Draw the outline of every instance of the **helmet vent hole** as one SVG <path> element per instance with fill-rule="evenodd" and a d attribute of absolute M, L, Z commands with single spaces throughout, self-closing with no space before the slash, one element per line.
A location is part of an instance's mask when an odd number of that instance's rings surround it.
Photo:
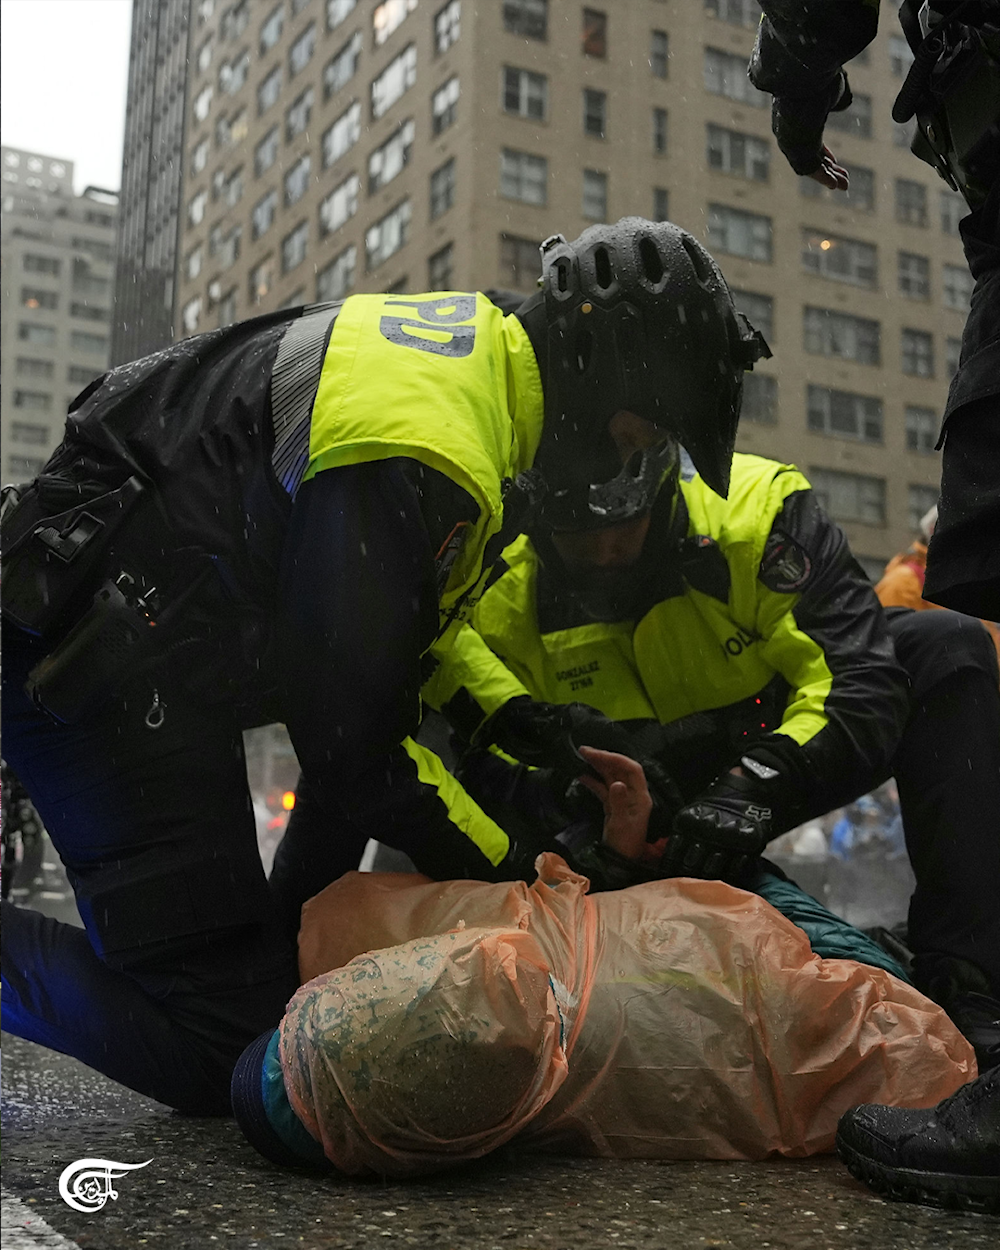
<path fill-rule="evenodd" d="M 680 241 L 688 255 L 698 280 L 704 285 L 712 281 L 715 275 L 706 253 L 701 249 L 696 240 L 686 235 L 681 235 Z"/>
<path fill-rule="evenodd" d="M 653 240 L 647 236 L 641 239 L 639 245 L 639 253 L 644 274 L 651 285 L 655 286 L 659 284 L 664 274 L 664 269 L 659 252 Z"/>
<path fill-rule="evenodd" d="M 558 289 L 562 292 L 568 291 L 570 265 L 564 261 L 556 264 L 557 282 Z"/>
<path fill-rule="evenodd" d="M 606 290 L 613 286 L 613 278 L 609 253 L 606 248 L 601 247 L 596 249 L 594 256 L 597 282 L 600 288 Z"/>

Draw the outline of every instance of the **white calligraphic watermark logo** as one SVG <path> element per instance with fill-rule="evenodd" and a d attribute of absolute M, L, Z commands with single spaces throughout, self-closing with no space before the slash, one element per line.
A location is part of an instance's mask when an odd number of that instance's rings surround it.
<path fill-rule="evenodd" d="M 75 1161 L 65 1168 L 60 1176 L 58 1185 L 60 1196 L 71 1207 L 80 1212 L 89 1213 L 102 1209 L 109 1198 L 117 1201 L 118 1193 L 112 1184 L 113 1180 L 148 1165 L 153 1159 L 137 1164 L 131 1164 L 96 1158 L 84 1158 Z"/>

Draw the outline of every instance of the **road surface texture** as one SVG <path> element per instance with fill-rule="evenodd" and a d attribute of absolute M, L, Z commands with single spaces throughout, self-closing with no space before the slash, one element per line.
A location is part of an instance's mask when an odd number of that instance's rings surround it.
<path fill-rule="evenodd" d="M 3 1039 L 3 1124 L 4 1250 L 199 1250 L 295 1247 L 301 1250 L 389 1250 L 393 1247 L 475 1250 L 678 1250 L 724 1247 L 736 1250 L 925 1250 L 1000 1246 L 1000 1219 L 882 1202 L 860 1185 L 832 1158 L 758 1164 L 622 1162 L 526 1156 L 512 1148 L 467 1170 L 416 1184 L 382 1184 L 323 1179 L 273 1168 L 246 1145 L 232 1121 L 184 1117 L 116 1085 L 72 1060 L 9 1036 Z M 96 1211 L 77 1213 L 59 1197 L 58 1180 L 66 1166 L 83 1157 L 146 1165 L 113 1181 L 118 1196 Z"/>

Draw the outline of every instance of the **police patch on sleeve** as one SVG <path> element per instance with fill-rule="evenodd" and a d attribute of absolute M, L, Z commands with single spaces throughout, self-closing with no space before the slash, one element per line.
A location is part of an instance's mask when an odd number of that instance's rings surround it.
<path fill-rule="evenodd" d="M 770 590 L 780 593 L 794 593 L 802 589 L 808 582 L 812 567 L 810 558 L 800 545 L 780 531 L 772 530 L 766 542 L 758 577 Z"/>

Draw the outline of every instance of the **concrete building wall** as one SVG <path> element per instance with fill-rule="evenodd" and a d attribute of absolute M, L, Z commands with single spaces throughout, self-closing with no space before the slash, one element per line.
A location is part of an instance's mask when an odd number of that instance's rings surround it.
<path fill-rule="evenodd" d="M 117 195 L 93 187 L 74 195 L 72 162 L 3 146 L 0 158 L 3 174 L 0 232 L 2 239 L 2 282 L 0 286 L 0 348 L 3 362 L 3 382 L 0 394 L 0 472 L 3 482 L 22 482 L 35 476 L 62 437 L 67 406 L 89 381 L 103 372 L 108 365 Z"/>
<path fill-rule="evenodd" d="M 743 72 L 760 9 L 739 0 L 636 0 L 598 8 L 564 0 L 388 0 L 238 0 L 197 0 L 192 21 L 175 333 L 180 336 L 286 305 L 354 291 L 534 285 L 537 242 L 557 230 L 571 238 L 594 220 L 667 214 L 705 242 L 748 308 L 770 300 L 773 359 L 757 367 L 738 437 L 740 449 L 795 462 L 808 471 L 870 571 L 910 539 L 914 519 L 932 502 L 941 467 L 932 447 L 963 323 L 962 258 L 954 199 L 929 168 L 916 161 L 889 115 L 904 61 L 891 11 L 870 50 L 849 67 L 858 105 L 829 138 L 839 158 L 858 169 L 853 198 L 835 197 L 791 173 L 770 137 L 768 101 L 750 89 Z M 406 163 L 390 182 L 369 192 L 369 160 L 391 135 L 411 120 L 414 134 Z M 382 116 L 373 115 L 372 83 L 412 47 L 414 80 Z M 404 244 L 376 264 L 366 258 L 373 230 L 402 203 L 410 206 Z M 324 162 L 324 140 L 355 103 L 360 111 L 356 139 L 336 160 Z M 358 179 L 354 209 L 331 231 L 322 225 L 323 202 Z M 431 216 L 431 176 L 455 160 L 451 205 Z M 339 51 L 357 46 L 355 69 L 333 92 L 324 88 L 324 73 Z M 459 81 L 452 122 L 435 132 L 433 99 L 453 79 Z M 587 133 L 584 91 L 604 93 L 604 133 Z M 516 101 L 505 90 L 505 68 L 537 76 Z M 351 282 L 331 287 L 328 268 L 355 249 Z M 295 134 L 294 107 L 312 89 L 308 123 Z M 584 200 L 584 179 L 593 193 L 596 175 L 605 175 L 606 201 Z M 900 289 L 900 252 L 912 258 L 909 294 Z M 832 269 L 857 252 L 855 271 L 831 277 Z M 299 188 L 290 177 L 308 155 L 311 169 Z M 544 178 L 511 179 L 511 165 L 538 173 Z M 458 38 L 440 51 L 437 37 L 457 28 Z M 269 194 L 276 198 L 270 222 L 259 212 Z M 276 133 L 272 164 L 259 157 Z M 544 109 L 525 103 L 544 88 Z M 302 226 L 308 236 L 303 248 L 292 247 Z M 858 200 L 862 182 L 870 188 L 870 204 Z M 399 19 L 383 41 L 375 34 Z M 278 84 L 270 103 L 264 83 Z"/>

